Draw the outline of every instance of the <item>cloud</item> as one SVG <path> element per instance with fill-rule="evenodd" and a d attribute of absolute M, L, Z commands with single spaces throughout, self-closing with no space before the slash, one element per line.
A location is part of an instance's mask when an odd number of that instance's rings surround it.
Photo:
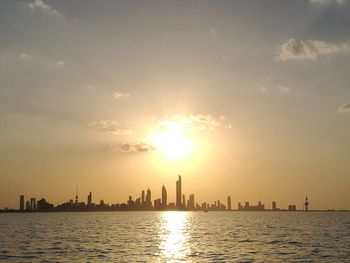
<path fill-rule="evenodd" d="M 268 84 L 258 83 L 260 82 L 254 84 L 254 85 L 258 93 L 262 93 L 273 92 L 278 91 L 284 93 L 289 93 L 291 92 L 291 88 L 285 85 L 279 85 L 275 86 L 274 84 L 266 85 Z"/>
<path fill-rule="evenodd" d="M 344 104 L 338 107 L 338 112 L 341 113 L 349 113 L 350 111 L 350 103 L 345 103 L 347 104 Z"/>
<path fill-rule="evenodd" d="M 33 58 L 29 55 L 25 53 L 21 53 L 20 56 L 21 59 L 26 60 L 32 59 Z"/>
<path fill-rule="evenodd" d="M 28 6 L 34 11 L 39 11 L 48 15 L 59 17 L 62 17 L 61 13 L 60 13 L 55 9 L 46 3 L 42 0 L 35 0 L 29 3 L 28 2 Z"/>
<path fill-rule="evenodd" d="M 114 92 L 113 95 L 116 99 L 126 99 L 130 97 L 130 94 L 128 93 L 118 92 Z"/>
<path fill-rule="evenodd" d="M 27 53 L 20 53 L 19 55 L 19 59 L 23 61 L 29 61 L 33 63 L 40 63 L 43 65 L 57 67 L 63 67 L 65 64 L 65 62 L 61 60 L 56 60 L 46 57 L 38 56 L 34 56 Z"/>
<path fill-rule="evenodd" d="M 121 135 L 128 136 L 133 134 L 133 131 L 129 129 L 121 128 L 118 122 L 110 120 L 94 120 L 90 121 L 85 121 L 85 122 L 89 128 L 91 128 L 104 131 L 108 133 L 116 136 Z"/>
<path fill-rule="evenodd" d="M 278 85 L 277 88 L 278 90 L 285 93 L 289 93 L 291 90 L 288 86 L 280 85 Z"/>
<path fill-rule="evenodd" d="M 266 93 L 268 90 L 268 88 L 264 85 L 260 83 L 255 83 L 254 85 L 259 93 Z"/>
<path fill-rule="evenodd" d="M 215 39 L 217 38 L 217 30 L 216 29 L 212 27 L 213 28 L 210 28 L 209 32 L 210 38 Z"/>
<path fill-rule="evenodd" d="M 159 121 L 159 125 L 162 126 L 162 123 L 174 122 L 179 126 L 185 129 L 193 131 L 202 131 L 207 130 L 212 131 L 218 128 L 226 128 L 230 129 L 231 125 L 227 122 L 226 118 L 223 116 L 216 117 L 210 114 L 198 114 L 196 115 L 174 115 L 167 118 Z"/>
<path fill-rule="evenodd" d="M 143 143 L 138 143 L 134 144 L 130 143 L 125 143 L 116 147 L 116 145 L 113 145 L 114 150 L 116 150 L 118 149 L 124 152 L 147 152 L 151 151 L 155 149 L 155 147 L 149 144 Z"/>
<path fill-rule="evenodd" d="M 348 45 L 346 44 L 339 45 L 328 43 L 324 41 L 315 40 L 311 39 L 305 41 L 301 40 L 299 41 L 292 38 L 286 42 L 279 46 L 277 55 L 275 59 L 280 61 L 295 60 L 316 60 L 319 56 L 328 54 L 335 53 L 348 49 Z"/>
<path fill-rule="evenodd" d="M 340 4 L 345 4 L 346 2 L 346 0 L 309 0 L 310 3 L 315 4 L 333 4 L 331 3 Z"/>

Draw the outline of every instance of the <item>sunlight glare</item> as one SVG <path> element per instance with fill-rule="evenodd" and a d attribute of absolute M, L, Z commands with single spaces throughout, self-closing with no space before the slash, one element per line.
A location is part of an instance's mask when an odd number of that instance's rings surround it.
<path fill-rule="evenodd" d="M 167 212 L 163 213 L 163 221 L 161 230 L 160 234 L 161 242 L 160 246 L 161 254 L 162 258 L 169 260 L 168 262 L 173 262 L 172 260 L 179 260 L 183 259 L 186 255 L 190 253 L 190 248 L 186 245 L 188 237 L 185 233 L 187 221 L 187 217 L 186 213 L 181 212 L 177 212 Z"/>
<path fill-rule="evenodd" d="M 190 138 L 185 135 L 184 128 L 181 124 L 171 121 L 160 121 L 154 133 L 150 137 L 151 142 L 153 143 L 157 150 L 158 150 L 165 155 L 167 159 L 173 160 L 177 160 L 182 159 L 189 156 L 192 152 L 193 148 L 193 142 Z"/>

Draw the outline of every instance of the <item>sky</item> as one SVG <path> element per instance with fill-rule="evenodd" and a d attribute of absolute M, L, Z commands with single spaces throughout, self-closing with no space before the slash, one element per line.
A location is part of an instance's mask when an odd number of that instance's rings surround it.
<path fill-rule="evenodd" d="M 311 209 L 350 209 L 350 169 L 349 160 L 350 136 L 350 0 L 251 0 L 247 1 L 209 0 L 143 0 L 97 1 L 43 0 L 25 1 L 0 1 L 0 207 L 19 208 L 19 194 L 25 194 L 25 199 L 45 197 L 48 202 L 58 204 L 74 198 L 77 185 L 80 200 L 85 202 L 89 191 L 93 191 L 93 202 L 122 203 L 131 195 L 136 199 L 147 186 L 152 190 L 152 198 L 160 197 L 162 184 L 166 185 L 169 201 L 175 202 L 175 184 L 178 174 L 182 174 L 183 190 L 187 197 L 194 192 L 196 202 L 225 201 L 229 194 L 236 209 L 237 202 L 264 203 L 269 209 L 273 200 L 282 208 L 294 203 L 299 209 L 308 194 Z"/>

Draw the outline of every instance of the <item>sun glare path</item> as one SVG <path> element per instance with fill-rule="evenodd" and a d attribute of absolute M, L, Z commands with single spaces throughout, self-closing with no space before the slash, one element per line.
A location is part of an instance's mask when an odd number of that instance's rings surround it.
<path fill-rule="evenodd" d="M 170 121 L 160 121 L 154 133 L 150 137 L 151 142 L 153 143 L 157 150 L 164 154 L 167 159 L 174 160 L 178 160 L 187 157 L 192 153 L 193 149 L 193 143 L 192 139 L 186 136 L 184 132 L 184 127 L 178 123 Z"/>

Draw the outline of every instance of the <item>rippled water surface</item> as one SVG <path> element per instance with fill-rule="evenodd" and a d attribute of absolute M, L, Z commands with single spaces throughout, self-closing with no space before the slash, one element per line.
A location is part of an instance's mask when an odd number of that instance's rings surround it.
<path fill-rule="evenodd" d="M 276 212 L 162 212 L 107 212 L 105 213 L 43 213 L 21 214 L 0 214 L 0 261 L 27 262 L 152 262 L 350 262 L 350 213 L 333 212 L 328 213 Z"/>

